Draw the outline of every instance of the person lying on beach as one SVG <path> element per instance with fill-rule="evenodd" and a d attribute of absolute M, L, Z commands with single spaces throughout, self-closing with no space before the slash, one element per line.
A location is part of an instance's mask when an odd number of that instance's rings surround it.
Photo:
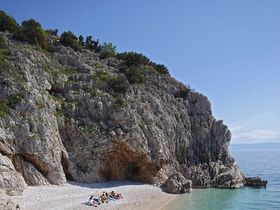
<path fill-rule="evenodd" d="M 98 198 L 91 196 L 90 195 L 89 201 L 89 205 L 91 206 L 98 207 L 96 206 L 100 205 L 99 198 Z"/>
<path fill-rule="evenodd" d="M 106 193 L 104 190 L 103 193 L 100 197 L 102 203 L 104 203 L 104 202 L 108 203 L 107 196 L 106 197 Z M 108 193 L 107 194 L 108 196 Z"/>
<path fill-rule="evenodd" d="M 109 196 L 112 198 L 117 199 L 123 198 L 124 197 L 120 194 L 122 193 L 116 193 L 113 191 L 112 191 Z"/>

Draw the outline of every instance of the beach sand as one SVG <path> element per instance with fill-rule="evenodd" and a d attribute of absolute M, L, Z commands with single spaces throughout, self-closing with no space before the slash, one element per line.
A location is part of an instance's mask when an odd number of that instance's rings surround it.
<path fill-rule="evenodd" d="M 24 191 L 23 196 L 14 196 L 15 200 L 20 206 L 20 210 L 45 210 L 49 209 L 56 210 L 61 210 L 65 209 L 70 210 L 105 209 L 110 209 L 118 210 L 116 209 L 129 210 L 142 210 L 151 209 L 155 210 L 164 209 L 170 202 L 176 198 L 176 195 L 164 193 L 160 188 L 150 185 L 133 182 L 129 182 L 110 182 L 87 184 L 74 182 L 70 182 L 63 186 L 58 186 L 54 185 L 48 186 L 30 186 Z M 98 196 L 104 191 L 109 192 L 113 190 L 118 193 L 122 193 L 124 198 L 122 199 L 102 204 L 97 207 L 88 206 L 87 202 L 90 195 Z"/>

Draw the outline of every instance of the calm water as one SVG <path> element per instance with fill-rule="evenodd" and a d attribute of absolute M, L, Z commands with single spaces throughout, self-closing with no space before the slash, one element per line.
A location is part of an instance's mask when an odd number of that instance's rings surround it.
<path fill-rule="evenodd" d="M 218 189 L 206 189 L 194 190 L 189 194 L 181 195 L 178 200 L 170 205 L 167 209 L 174 210 L 245 210 L 250 209 L 267 210 L 280 209 L 280 150 L 267 150 L 259 151 L 261 150 L 250 151 L 234 150 L 230 152 L 235 158 L 242 171 L 248 176 L 260 176 L 269 181 L 266 189 L 262 188 L 263 189 L 245 188 L 236 190 Z"/>

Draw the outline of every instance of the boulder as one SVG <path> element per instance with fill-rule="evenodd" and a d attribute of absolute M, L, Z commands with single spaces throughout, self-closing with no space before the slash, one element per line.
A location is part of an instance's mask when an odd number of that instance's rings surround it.
<path fill-rule="evenodd" d="M 244 181 L 245 182 L 244 185 L 250 187 L 266 187 L 267 183 L 267 181 L 262 179 L 259 177 L 246 177 Z"/>
<path fill-rule="evenodd" d="M 177 172 L 176 172 L 172 174 L 163 185 L 162 187 L 165 192 L 175 194 L 189 193 L 191 188 L 192 183 L 190 180 L 186 180 L 184 176 L 181 174 Z"/>

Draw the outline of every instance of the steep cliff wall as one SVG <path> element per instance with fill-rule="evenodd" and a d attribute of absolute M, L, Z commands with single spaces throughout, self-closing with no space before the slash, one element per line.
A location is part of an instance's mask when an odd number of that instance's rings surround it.
<path fill-rule="evenodd" d="M 145 78 L 143 83 L 130 84 L 125 80 L 125 76 L 119 69 L 123 61 L 113 58 L 100 60 L 98 55 L 87 50 L 76 52 L 72 49 L 57 45 L 52 53 L 39 50 L 33 46 L 8 39 L 9 56 L 1 64 L 0 83 L 0 186 L 9 194 L 20 194 L 26 185 L 35 185 L 62 184 L 69 180 L 89 182 L 130 179 L 155 184 L 159 186 L 167 180 L 174 172 L 178 172 L 193 182 L 193 187 L 239 187 L 243 185 L 243 176 L 228 151 L 231 134 L 222 121 L 218 121 L 213 117 L 209 100 L 204 96 L 187 88 L 182 84 L 169 76 L 157 73 L 148 66 L 142 66 Z M 186 91 L 183 97 L 179 94 L 182 88 Z"/>

